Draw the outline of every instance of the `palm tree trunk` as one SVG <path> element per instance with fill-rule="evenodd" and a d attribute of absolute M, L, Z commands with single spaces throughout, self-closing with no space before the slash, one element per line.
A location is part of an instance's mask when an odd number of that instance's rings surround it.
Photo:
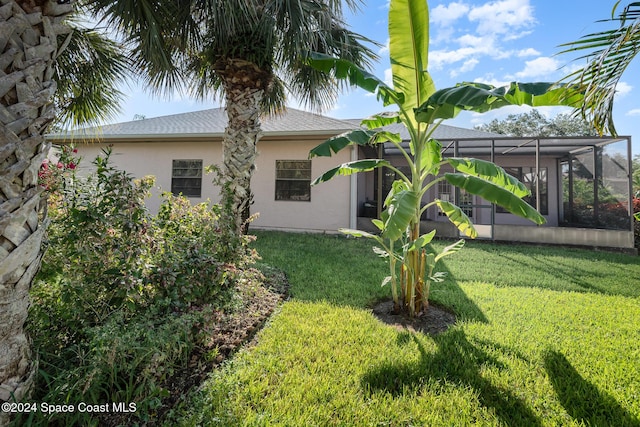
<path fill-rule="evenodd" d="M 42 244 L 47 222 L 38 218 L 42 191 L 37 182 L 39 169 L 48 148 L 43 137 L 46 128 L 55 115 L 50 100 L 56 89 L 52 76 L 52 65 L 58 52 L 57 37 L 67 31 L 63 23 L 64 17 L 73 11 L 73 4 L 60 4 L 53 0 L 26 0 L 18 1 L 0 0 L 0 62 L 2 69 L 0 80 L 0 403 L 27 398 L 37 368 L 31 356 L 30 343 L 24 331 L 29 304 L 29 290 L 33 279 L 39 268 L 43 252 Z M 0 426 L 7 423 L 9 414 L 0 411 Z"/>
<path fill-rule="evenodd" d="M 252 63 L 241 60 L 230 60 L 225 63 L 224 69 L 217 72 L 223 77 L 225 91 L 226 109 L 228 120 L 228 124 L 223 137 L 223 164 L 222 171 L 227 188 L 223 195 L 223 205 L 229 207 L 234 224 L 230 224 L 237 236 L 246 231 L 252 200 L 250 184 L 255 167 L 255 161 L 257 157 L 257 143 L 262 135 L 260 118 L 262 100 L 270 78 L 270 73 L 261 70 Z"/>

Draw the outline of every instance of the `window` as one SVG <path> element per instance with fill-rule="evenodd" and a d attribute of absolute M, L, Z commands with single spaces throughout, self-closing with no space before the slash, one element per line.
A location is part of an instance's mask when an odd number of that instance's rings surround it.
<path fill-rule="evenodd" d="M 469 218 L 473 218 L 473 195 L 468 193 L 463 190 L 459 190 L 459 199 L 457 204 L 461 209 Z M 454 203 L 454 190 L 452 186 L 449 182 L 445 181 L 439 181 L 437 186 L 438 192 L 438 198 L 443 201 Z M 447 216 L 443 212 L 439 210 L 438 213 L 439 216 Z"/>
<path fill-rule="evenodd" d="M 276 160 L 276 181 L 275 200 L 302 201 L 311 201 L 310 185 L 311 181 L 311 160 Z"/>
<path fill-rule="evenodd" d="M 451 184 L 445 181 L 439 181 L 437 185 L 438 191 L 438 198 L 443 201 L 453 203 L 453 199 L 452 188 Z M 442 211 L 438 210 L 438 216 L 446 216 Z"/>
<path fill-rule="evenodd" d="M 203 160 L 173 160 L 172 171 L 171 192 L 175 195 L 181 194 L 190 197 L 201 197 L 202 176 L 203 164 Z"/>
<path fill-rule="evenodd" d="M 525 201 L 535 208 L 537 204 L 536 199 L 536 181 L 539 181 L 540 191 L 540 214 L 544 215 L 548 215 L 548 201 L 547 168 L 539 168 L 539 180 L 536 180 L 536 173 L 535 167 L 504 167 L 505 171 L 519 180 L 530 190 L 531 195 L 523 198 L 524 202 Z M 507 213 L 506 209 L 496 206 L 496 212 L 501 213 Z"/>

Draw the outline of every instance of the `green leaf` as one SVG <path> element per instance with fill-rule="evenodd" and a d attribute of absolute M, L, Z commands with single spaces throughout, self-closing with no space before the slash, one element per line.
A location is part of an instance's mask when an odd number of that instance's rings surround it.
<path fill-rule="evenodd" d="M 375 159 L 367 159 L 365 160 L 361 160 L 344 163 L 335 168 L 333 168 L 314 180 L 310 185 L 316 185 L 320 183 L 325 182 L 337 176 L 347 176 L 356 173 L 370 171 L 382 166 L 390 166 L 389 162 L 385 160 Z"/>
<path fill-rule="evenodd" d="M 362 120 L 360 124 L 370 129 L 374 129 L 379 128 L 393 124 L 401 123 L 401 118 L 398 112 L 381 112 L 369 117 Z"/>
<path fill-rule="evenodd" d="M 439 171 L 439 168 L 432 170 L 431 169 L 442 161 L 442 146 L 440 142 L 434 139 L 430 139 L 425 145 L 425 147 L 422 151 L 422 157 L 421 164 L 423 170 L 430 170 L 433 175 L 438 175 Z"/>
<path fill-rule="evenodd" d="M 332 153 L 337 153 L 344 148 L 355 143 L 359 145 L 369 145 L 376 136 L 377 132 L 370 130 L 356 129 L 354 130 L 345 132 L 330 138 L 312 149 L 309 154 L 309 158 L 318 156 L 331 157 Z"/>
<path fill-rule="evenodd" d="M 428 66 L 429 38 L 429 17 L 427 1 L 405 0 L 391 0 L 389 10 L 389 49 L 394 88 L 395 90 L 404 94 L 404 99 L 400 107 L 405 111 L 410 111 L 425 102 L 435 90 L 435 86 L 427 70 Z"/>
<path fill-rule="evenodd" d="M 449 173 L 444 176 L 449 183 L 470 193 L 477 195 L 490 202 L 501 206 L 510 212 L 516 215 L 529 220 L 539 225 L 546 222 L 545 218 L 526 202 L 509 191 L 496 185 L 489 181 L 474 176 L 454 173 Z"/>
<path fill-rule="evenodd" d="M 481 113 L 511 105 L 550 106 L 563 106 L 578 107 L 585 97 L 573 86 L 545 82 L 531 83 L 523 83 L 513 82 L 506 86 L 500 87 L 479 83 L 462 83 L 450 88 L 438 90 L 428 100 L 415 110 L 416 118 L 419 122 L 432 123 L 438 119 L 448 119 L 456 117 L 460 111 L 467 110 Z"/>
<path fill-rule="evenodd" d="M 308 56 L 308 64 L 312 67 L 316 69 L 332 75 L 336 78 L 342 80 L 347 80 L 350 84 L 361 88 L 377 95 L 378 100 L 382 100 L 385 106 L 392 104 L 401 105 L 404 99 L 404 95 L 396 91 L 374 75 L 362 69 L 353 63 L 347 60 L 333 57 L 322 53 L 314 52 L 310 52 Z"/>
<path fill-rule="evenodd" d="M 373 225 L 375 225 L 379 230 L 383 230 L 384 226 L 384 224 L 381 220 L 377 219 L 372 219 L 371 221 Z"/>
<path fill-rule="evenodd" d="M 471 238 L 477 238 L 477 232 L 468 216 L 457 206 L 447 201 L 439 200 L 434 201 L 439 208 L 458 229 L 461 232 Z"/>
<path fill-rule="evenodd" d="M 487 180 L 511 192 L 515 195 L 521 198 L 531 194 L 528 188 L 514 177 L 510 175 L 502 168 L 489 161 L 469 158 L 447 158 L 446 161 L 454 168 L 462 173 L 477 176 Z"/>
<path fill-rule="evenodd" d="M 431 242 L 435 236 L 436 232 L 436 230 L 432 230 L 431 232 L 420 236 L 417 240 L 414 241 L 408 249 L 409 251 L 416 250 L 423 248 Z"/>
<path fill-rule="evenodd" d="M 419 200 L 419 195 L 412 191 L 404 190 L 392 195 L 389 201 L 387 210 L 388 216 L 385 221 L 385 226 L 382 235 L 392 241 L 399 239 L 407 229 L 409 225 L 415 216 L 416 206 Z"/>
<path fill-rule="evenodd" d="M 464 239 L 461 239 L 456 242 L 444 248 L 441 253 L 436 256 L 435 261 L 436 262 L 440 259 L 444 257 L 455 253 L 459 251 L 464 247 L 465 243 Z"/>
<path fill-rule="evenodd" d="M 375 235 L 367 232 L 355 229 L 341 228 L 338 231 L 344 234 L 359 238 L 360 237 L 378 239 L 378 236 Z"/>
<path fill-rule="evenodd" d="M 402 142 L 402 138 L 400 134 L 382 130 L 377 132 L 376 133 L 373 138 L 373 142 L 377 143 L 381 143 L 389 141 L 397 143 L 401 143 Z"/>

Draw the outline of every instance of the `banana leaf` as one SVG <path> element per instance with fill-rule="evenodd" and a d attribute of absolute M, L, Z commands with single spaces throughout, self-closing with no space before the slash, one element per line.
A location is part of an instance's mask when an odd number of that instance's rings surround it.
<path fill-rule="evenodd" d="M 513 82 L 506 86 L 498 87 L 486 84 L 469 82 L 459 84 L 454 87 L 438 90 L 424 103 L 415 110 L 417 122 L 431 123 L 439 119 L 448 119 L 456 117 L 460 111 L 472 111 L 481 113 L 511 105 L 548 106 L 562 106 L 579 107 L 584 97 L 575 87 L 561 84 L 541 82 L 533 83 L 523 83 Z"/>
<path fill-rule="evenodd" d="M 335 168 L 333 168 L 314 180 L 310 185 L 316 185 L 320 183 L 325 182 L 337 176 L 347 176 L 356 173 L 370 171 L 382 166 L 386 166 L 390 165 L 389 161 L 377 159 L 367 159 L 365 160 L 361 160 L 344 163 Z"/>
<path fill-rule="evenodd" d="M 415 216 L 415 210 L 419 197 L 418 193 L 408 190 L 403 190 L 392 195 L 387 203 L 388 207 L 385 211 L 386 214 L 383 218 L 385 224 L 382 236 L 392 241 L 399 239 L 407 229 L 409 225 Z"/>
<path fill-rule="evenodd" d="M 487 201 L 498 205 L 506 209 L 511 213 L 529 220 L 539 225 L 546 222 L 545 218 L 526 202 L 509 191 L 491 182 L 475 176 L 455 173 L 448 173 L 444 175 L 446 180 L 453 185 L 471 194 L 478 195 Z"/>
<path fill-rule="evenodd" d="M 456 205 L 446 201 L 440 200 L 435 200 L 436 204 L 439 208 L 458 229 L 462 233 L 471 238 L 477 238 L 477 232 L 468 216 L 463 212 L 461 208 Z"/>
<path fill-rule="evenodd" d="M 529 189 L 514 177 L 510 175 L 502 168 L 490 162 L 482 160 L 470 158 L 449 158 L 445 160 L 454 168 L 460 172 L 480 177 L 489 181 L 511 192 L 515 195 L 521 198 L 530 195 Z"/>

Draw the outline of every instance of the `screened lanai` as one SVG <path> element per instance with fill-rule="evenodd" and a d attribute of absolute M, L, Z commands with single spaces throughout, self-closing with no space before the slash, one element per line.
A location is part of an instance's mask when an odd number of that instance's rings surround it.
<path fill-rule="evenodd" d="M 498 240 L 632 249 L 634 245 L 632 216 L 631 137 L 582 137 L 516 138 L 441 125 L 435 136 L 442 144 L 444 156 L 470 157 L 493 161 L 525 184 L 532 193 L 526 200 L 544 216 L 547 222 L 542 226 L 537 226 L 475 196 L 463 192 L 442 181 L 424 196 L 424 204 L 436 198 L 452 201 L 462 208 L 475 224 L 480 238 Z M 359 191 L 362 203 L 360 217 L 376 217 L 380 208 L 379 200 L 383 200 L 396 176 L 389 170 L 378 170 L 359 182 Z M 440 236 L 455 237 L 459 233 L 435 207 L 427 210 L 422 217 L 424 229 L 437 229 Z M 378 153 L 362 152 L 363 156 L 369 157 L 373 154 L 381 154 L 402 171 L 404 159 L 393 144 L 387 143 Z"/>

